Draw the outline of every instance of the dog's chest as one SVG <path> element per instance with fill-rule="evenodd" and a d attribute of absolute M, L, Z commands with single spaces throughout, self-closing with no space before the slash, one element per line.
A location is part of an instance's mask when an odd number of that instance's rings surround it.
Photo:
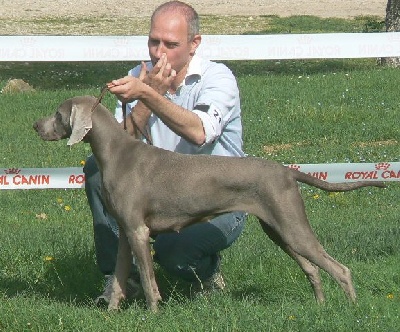
<path fill-rule="evenodd" d="M 118 204 L 121 204 L 121 200 L 125 199 L 123 198 L 125 197 L 119 197 L 118 190 L 119 192 L 118 188 L 114 182 L 114 184 L 110 184 L 102 181 L 101 188 L 101 194 L 103 198 L 104 202 L 105 205 L 108 211 L 115 217 L 117 217 L 116 215 L 116 211 L 118 211 Z"/>

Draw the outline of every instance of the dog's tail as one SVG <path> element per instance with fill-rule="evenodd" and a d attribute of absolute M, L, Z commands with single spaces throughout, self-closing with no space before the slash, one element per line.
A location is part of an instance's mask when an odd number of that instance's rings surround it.
<path fill-rule="evenodd" d="M 294 169 L 290 169 L 295 179 L 299 182 L 307 184 L 329 192 L 338 192 L 349 191 L 364 187 L 372 186 L 382 188 L 386 188 L 385 182 L 379 181 L 363 181 L 344 183 L 332 183 L 324 181 L 312 176 Z"/>

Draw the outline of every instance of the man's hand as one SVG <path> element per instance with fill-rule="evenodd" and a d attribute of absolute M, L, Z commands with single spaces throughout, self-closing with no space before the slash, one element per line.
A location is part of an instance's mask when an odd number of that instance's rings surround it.
<path fill-rule="evenodd" d="M 171 64 L 168 61 L 166 54 L 164 53 L 156 64 L 150 72 L 147 72 L 146 64 L 142 62 L 142 68 L 141 75 L 143 70 L 143 66 L 146 74 L 143 78 L 143 82 L 151 87 L 160 94 L 163 95 L 170 89 L 173 82 L 176 76 L 176 71 L 171 68 Z"/>
<path fill-rule="evenodd" d="M 117 96 L 118 99 L 123 103 L 127 103 L 131 102 L 136 99 L 138 99 L 142 90 L 143 90 L 141 86 L 145 84 L 138 78 L 131 76 L 127 76 L 107 83 L 107 86 L 110 92 Z"/>
<path fill-rule="evenodd" d="M 120 79 L 114 80 L 107 84 L 109 91 L 117 96 L 123 103 L 127 103 L 139 98 L 143 89 L 143 83 L 149 86 L 161 95 L 164 95 L 170 88 L 176 76 L 176 71 L 172 69 L 170 63 L 168 63 L 166 55 L 164 53 L 157 63 L 149 73 L 146 64 L 142 61 L 141 71 L 138 78 L 130 76 L 126 76 Z"/>

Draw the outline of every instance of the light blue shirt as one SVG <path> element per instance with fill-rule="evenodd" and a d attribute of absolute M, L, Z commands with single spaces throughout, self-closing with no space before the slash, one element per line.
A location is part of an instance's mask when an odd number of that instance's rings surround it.
<path fill-rule="evenodd" d="M 164 149 L 186 154 L 203 154 L 233 156 L 244 156 L 242 149 L 242 127 L 239 91 L 235 77 L 228 67 L 222 64 L 203 59 L 195 55 L 189 64 L 187 74 L 183 82 L 174 94 L 167 93 L 165 97 L 180 106 L 197 114 L 201 119 L 206 137 L 205 142 L 201 147 L 189 142 L 172 131 L 153 113 L 148 121 L 153 145 Z M 118 102 L 115 113 L 118 122 L 123 122 L 121 102 Z M 129 75 L 138 77 L 140 72 L 140 65 L 129 71 Z M 136 103 L 135 101 L 126 105 L 128 115 Z M 147 62 L 147 68 L 151 70 L 152 64 Z"/>

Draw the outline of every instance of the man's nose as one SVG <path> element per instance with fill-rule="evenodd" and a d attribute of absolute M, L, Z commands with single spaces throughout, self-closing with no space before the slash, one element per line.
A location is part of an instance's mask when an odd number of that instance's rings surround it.
<path fill-rule="evenodd" d="M 158 59 L 160 59 L 162 54 L 165 53 L 165 48 L 163 44 L 161 42 L 157 47 L 156 52 L 155 54 Z"/>

